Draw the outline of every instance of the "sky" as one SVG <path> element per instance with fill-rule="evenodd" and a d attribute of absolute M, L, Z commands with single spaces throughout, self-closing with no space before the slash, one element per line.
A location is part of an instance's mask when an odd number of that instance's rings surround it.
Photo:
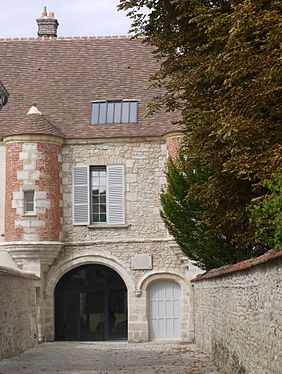
<path fill-rule="evenodd" d="M 59 23 L 58 32 L 58 37 L 75 36 L 95 36 L 124 35 L 128 34 L 131 22 L 124 11 L 117 11 L 116 7 L 120 0 L 0 0 L 0 38 L 37 37 L 37 26 L 36 19 L 40 17 L 45 5 L 47 8 L 47 13 L 54 12 Z"/>

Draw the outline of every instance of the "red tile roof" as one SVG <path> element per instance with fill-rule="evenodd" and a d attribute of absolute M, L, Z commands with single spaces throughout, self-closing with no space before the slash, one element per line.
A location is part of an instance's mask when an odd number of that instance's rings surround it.
<path fill-rule="evenodd" d="M 29 114 L 24 117 L 19 123 L 12 127 L 7 129 L 3 135 L 5 136 L 14 135 L 33 134 L 42 135 L 52 135 L 56 136 L 63 137 L 63 134 L 49 121 L 42 115 L 38 114 Z"/>
<path fill-rule="evenodd" d="M 251 258 L 247 260 L 242 261 L 238 263 L 221 267 L 216 269 L 211 270 L 203 274 L 198 275 L 197 277 L 191 280 L 191 282 L 196 282 L 210 279 L 222 276 L 226 276 L 230 274 L 249 269 L 254 267 L 268 262 L 273 260 L 277 258 L 282 258 L 282 251 L 271 250 L 264 254 L 255 258 Z"/>
<path fill-rule="evenodd" d="M 149 84 L 148 79 L 150 74 L 157 70 L 158 65 L 152 54 L 152 49 L 140 41 L 126 37 L 85 38 L 30 39 L 0 39 L 0 60 L 1 78 L 10 94 L 9 103 L 2 109 L 0 117 L 0 138 L 5 134 L 17 130 L 21 120 L 33 102 L 37 103 L 38 109 L 42 112 L 46 119 L 68 138 L 132 137 L 137 136 L 158 136 L 178 129 L 171 122 L 176 119 L 176 114 L 160 111 L 150 118 L 145 117 L 147 104 L 151 101 L 152 97 L 160 93 L 159 89 L 148 89 Z M 121 99 L 139 99 L 138 124 L 98 125 L 90 125 L 91 101 L 96 100 L 118 100 Z"/>

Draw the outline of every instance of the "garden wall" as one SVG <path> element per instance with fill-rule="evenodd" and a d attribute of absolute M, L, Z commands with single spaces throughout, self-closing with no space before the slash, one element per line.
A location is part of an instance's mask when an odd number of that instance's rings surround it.
<path fill-rule="evenodd" d="M 40 279 L 33 275 L 24 273 L 17 270 L 1 266 L 0 267 L 0 348 L 0 359 L 14 356 L 37 344 L 38 338 L 36 311 L 36 294 L 35 281 Z"/>
<path fill-rule="evenodd" d="M 231 374 L 280 374 L 282 366 L 282 293 L 281 287 L 282 273 L 281 263 L 282 259 L 282 252 L 271 251 L 265 255 L 230 266 L 214 270 L 200 276 L 192 281 L 194 287 L 195 319 L 195 336 L 197 345 L 211 356 Z"/>

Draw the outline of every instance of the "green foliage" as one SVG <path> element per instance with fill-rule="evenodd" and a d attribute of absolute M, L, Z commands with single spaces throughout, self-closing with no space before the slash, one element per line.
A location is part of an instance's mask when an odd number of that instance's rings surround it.
<path fill-rule="evenodd" d="M 132 29 L 135 34 L 144 36 L 144 41 L 155 47 L 155 54 L 161 65 L 159 71 L 151 77 L 152 85 L 164 87 L 163 94 L 156 98 L 149 110 L 154 111 L 162 104 L 170 111 L 177 111 L 181 113 L 180 123 L 184 124 L 186 131 L 184 142 L 188 166 L 192 167 L 199 159 L 204 170 L 209 170 L 209 179 L 191 186 L 189 197 L 193 200 L 202 202 L 203 211 L 199 219 L 203 224 L 207 224 L 210 232 L 217 238 L 228 237 L 233 247 L 242 252 L 254 245 L 260 247 L 254 221 L 250 221 L 246 207 L 255 199 L 267 199 L 267 190 L 263 181 L 270 179 L 272 174 L 282 169 L 281 125 L 282 111 L 281 106 L 282 79 L 281 72 L 282 4 L 280 0 L 120 0 L 120 9 L 128 10 L 133 22 Z M 272 244 L 264 239 L 262 243 L 262 249 L 265 242 Z"/>
<path fill-rule="evenodd" d="M 222 265 L 225 263 L 222 259 L 221 253 L 218 249 L 222 247 L 224 240 L 221 241 L 207 233 L 207 227 L 203 224 L 198 224 L 202 216 L 202 203 L 198 200 L 189 200 L 187 195 L 192 186 L 198 183 L 205 182 L 208 178 L 208 173 L 202 170 L 199 163 L 195 164 L 193 168 L 188 168 L 184 158 L 180 156 L 177 161 L 169 160 L 167 167 L 167 191 L 162 191 L 161 198 L 162 207 L 161 214 L 167 228 L 185 254 L 203 268 L 208 269 Z M 227 256 L 230 253 L 227 246 Z"/>
<path fill-rule="evenodd" d="M 256 236 L 269 244 L 270 247 L 277 250 L 282 250 L 282 173 L 274 173 L 271 179 L 264 181 L 264 186 L 267 188 L 268 192 L 264 199 L 254 200 L 248 208 L 251 218 L 250 217 L 251 222 L 255 223 L 256 229 Z"/>
<path fill-rule="evenodd" d="M 204 209 L 202 201 L 188 197 L 193 186 L 207 182 L 210 176 L 208 172 L 203 169 L 200 162 L 194 162 L 194 166 L 190 166 L 184 154 L 182 152 L 176 160 L 169 159 L 166 172 L 167 182 L 167 189 L 161 193 L 161 204 L 162 206 L 161 215 L 168 230 L 184 253 L 200 267 L 207 270 L 246 259 L 259 252 L 260 248 L 248 247 L 243 250 L 237 250 L 228 236 L 220 234 L 216 235 L 210 231 L 209 225 L 203 222 L 203 215 Z"/>

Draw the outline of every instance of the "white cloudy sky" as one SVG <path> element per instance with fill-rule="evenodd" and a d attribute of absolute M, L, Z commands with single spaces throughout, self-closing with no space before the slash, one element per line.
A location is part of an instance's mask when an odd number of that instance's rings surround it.
<path fill-rule="evenodd" d="M 95 36 L 118 35 L 123 35 L 127 34 L 130 27 L 130 20 L 126 17 L 125 12 L 117 11 L 116 7 L 119 2 L 118 0 L 0 0 L 0 38 L 27 37 L 37 37 L 37 27 L 36 18 L 39 18 L 45 6 L 47 6 L 47 12 L 55 12 L 55 17 L 59 20 L 58 36 Z"/>

